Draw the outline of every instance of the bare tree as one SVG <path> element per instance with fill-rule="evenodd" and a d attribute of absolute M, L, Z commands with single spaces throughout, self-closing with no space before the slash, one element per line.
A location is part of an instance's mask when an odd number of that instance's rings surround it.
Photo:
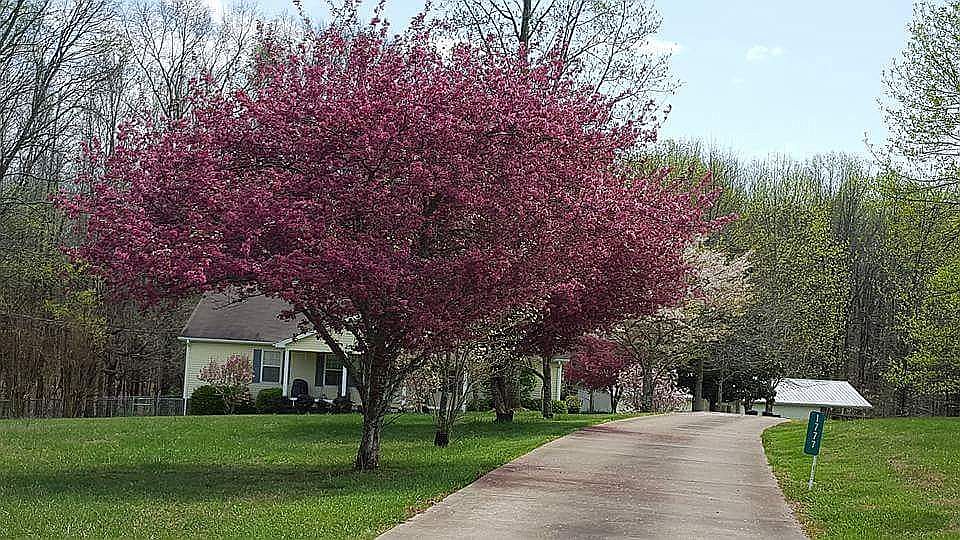
<path fill-rule="evenodd" d="M 672 47 L 657 41 L 655 36 L 662 21 L 650 0 L 446 0 L 447 21 L 458 36 L 479 44 L 494 54 L 515 54 L 520 50 L 535 61 L 550 57 L 559 60 L 564 70 L 618 102 L 618 112 L 622 117 L 648 120 L 652 126 L 657 124 L 655 117 L 656 104 L 675 89 L 676 84 L 668 71 Z"/>
<path fill-rule="evenodd" d="M 451 430 L 463 414 L 468 396 L 473 388 L 482 385 L 488 372 L 477 344 L 468 344 L 451 350 L 432 355 L 427 368 L 433 383 L 432 406 L 436 427 L 434 444 L 443 448 L 449 444 Z"/>
<path fill-rule="evenodd" d="M 251 4 L 240 4 L 223 14 L 222 20 L 216 20 L 206 5 L 196 0 L 161 0 L 156 2 L 140 1 L 129 6 L 123 14 L 125 24 L 120 30 L 125 42 L 125 52 L 134 71 L 133 75 L 137 92 L 136 99 L 147 99 L 155 103 L 155 112 L 160 117 L 176 119 L 182 117 L 188 109 L 191 86 L 205 78 L 220 89 L 243 87 L 246 83 L 245 72 L 249 65 L 249 55 L 256 43 L 257 13 Z"/>
<path fill-rule="evenodd" d="M 89 61 L 104 45 L 100 34 L 109 15 L 107 3 L 103 0 L 54 1 L 0 0 L 0 218 L 16 204 L 42 203 L 50 182 L 55 182 L 56 177 L 41 176 L 37 168 L 63 158 L 64 138 L 71 136 L 72 122 L 92 82 L 99 75 L 91 71 Z"/>
<path fill-rule="evenodd" d="M 146 309 L 112 299 L 103 284 L 70 265 L 59 246 L 72 244 L 69 222 L 51 207 L 49 196 L 63 189 L 84 189 L 76 183 L 80 142 L 99 143 L 99 149 L 108 154 L 113 150 L 118 125 L 136 111 L 147 110 L 156 119 L 181 117 L 188 110 L 190 86 L 200 78 L 225 90 L 242 87 L 258 30 L 255 10 L 244 4 L 214 18 L 201 0 L 162 0 L 135 4 L 105 0 L 0 0 L 0 322 L 0 400 L 11 400 L 13 412 L 28 413 L 28 403 L 62 402 L 54 414 L 83 415 L 91 397 L 162 394 L 180 386 L 182 374 L 182 348 L 175 338 L 189 309 L 184 305 Z"/>

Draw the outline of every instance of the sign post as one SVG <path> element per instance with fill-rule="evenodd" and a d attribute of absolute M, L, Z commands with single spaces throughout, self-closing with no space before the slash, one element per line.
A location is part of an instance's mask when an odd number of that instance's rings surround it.
<path fill-rule="evenodd" d="M 813 485 L 816 465 L 821 443 L 826 414 L 818 411 L 811 411 L 809 416 L 805 442 L 804 447 L 804 453 L 813 456 L 808 486 L 808 490 L 811 490 Z"/>

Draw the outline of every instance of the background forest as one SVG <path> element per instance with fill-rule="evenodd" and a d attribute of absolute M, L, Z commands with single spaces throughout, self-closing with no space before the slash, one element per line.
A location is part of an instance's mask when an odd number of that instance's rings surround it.
<path fill-rule="evenodd" d="M 883 103 L 892 135 L 888 145 L 871 149 L 871 158 L 834 154 L 798 161 L 782 156 L 756 161 L 694 141 L 662 141 L 637 151 L 637 167 L 708 173 L 723 192 L 714 214 L 738 217 L 704 242 L 706 248 L 731 260 L 746 260 L 750 292 L 723 321 L 723 331 L 673 344 L 659 363 L 692 390 L 701 371 L 703 395 L 713 403 L 761 397 L 772 380 L 786 376 L 848 380 L 875 404 L 874 415 L 960 414 L 960 226 L 956 194 L 960 79 L 960 6 L 956 2 L 940 7 L 918 6 L 904 54 L 884 75 L 888 90 Z M 70 188 L 84 163 L 80 150 L 84 141 L 96 141 L 109 153 L 124 118 L 147 114 L 159 119 L 183 117 L 191 82 L 203 78 L 221 88 L 242 88 L 259 33 L 298 31 L 295 20 L 266 20 L 252 7 L 242 5 L 214 18 L 204 3 L 186 0 L 113 3 L 104 1 L 0 0 L 0 367 L 0 416 L 53 404 L 65 416 L 88 415 L 91 400 L 108 397 L 178 395 L 182 386 L 183 350 L 176 338 L 194 302 L 143 308 L 113 297 L 103 284 L 72 263 L 61 247 L 75 244 L 72 225 L 51 201 L 51 196 Z M 642 369 L 654 371 L 652 359 Z"/>

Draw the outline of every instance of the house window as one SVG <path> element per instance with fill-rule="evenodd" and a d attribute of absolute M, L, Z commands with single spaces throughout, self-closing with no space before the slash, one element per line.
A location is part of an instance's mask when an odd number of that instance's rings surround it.
<path fill-rule="evenodd" d="M 335 386 L 338 388 L 341 386 L 343 371 L 342 369 L 343 365 L 334 355 L 328 354 L 324 354 L 324 384 L 328 386 Z"/>
<path fill-rule="evenodd" d="M 282 352 L 274 350 L 262 350 L 260 381 L 263 383 L 279 383 L 281 379 Z"/>

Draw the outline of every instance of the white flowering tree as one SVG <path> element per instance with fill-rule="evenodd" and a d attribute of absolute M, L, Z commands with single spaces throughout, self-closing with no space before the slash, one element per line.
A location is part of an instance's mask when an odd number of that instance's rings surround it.
<path fill-rule="evenodd" d="M 233 414 L 239 404 L 250 400 L 249 389 L 248 385 L 252 382 L 253 369 L 250 359 L 243 355 L 231 355 L 222 363 L 218 363 L 215 359 L 211 359 L 209 363 L 201 369 L 198 379 L 211 385 L 223 399 L 226 414 Z"/>
<path fill-rule="evenodd" d="M 731 258 L 721 252 L 708 249 L 702 243 L 692 247 L 684 255 L 691 269 L 689 286 L 685 297 L 678 305 L 663 308 L 648 316 L 621 321 L 609 337 L 634 356 L 635 362 L 629 378 L 634 384 L 633 394 L 641 409 L 651 411 L 656 409 L 657 396 L 664 394 L 664 383 L 675 380 L 675 372 L 680 365 L 690 361 L 703 362 L 703 350 L 732 332 L 732 323 L 743 315 L 751 299 L 749 279 L 750 252 Z M 694 407 L 699 406 L 702 391 L 699 383 L 694 390 Z M 668 389 L 667 394 L 674 394 Z"/>

